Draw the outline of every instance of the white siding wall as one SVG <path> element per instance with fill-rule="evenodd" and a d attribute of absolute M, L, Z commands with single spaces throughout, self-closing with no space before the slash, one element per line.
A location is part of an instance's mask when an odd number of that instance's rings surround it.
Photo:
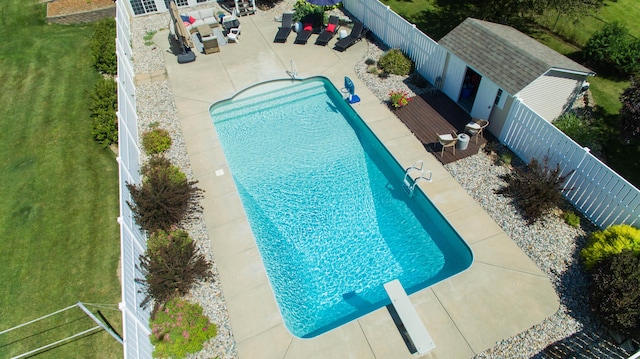
<path fill-rule="evenodd" d="M 582 78 L 565 74 L 550 71 L 549 73 L 539 78 L 520 91 L 517 95 L 525 104 L 550 122 L 562 114 L 571 103 L 576 92 L 582 85 Z"/>

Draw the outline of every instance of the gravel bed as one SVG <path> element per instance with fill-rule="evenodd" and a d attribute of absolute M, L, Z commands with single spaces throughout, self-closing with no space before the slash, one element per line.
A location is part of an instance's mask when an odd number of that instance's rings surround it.
<path fill-rule="evenodd" d="M 570 227 L 557 217 L 552 215 L 532 225 L 527 225 L 507 198 L 493 194 L 503 183 L 499 177 L 511 168 L 496 164 L 496 154 L 483 152 L 467 158 L 444 166 L 501 227 L 548 276 L 560 297 L 561 304 L 558 312 L 531 328 L 513 337 L 500 342 L 494 347 L 475 356 L 479 358 L 521 358 L 534 356 L 551 343 L 581 331 L 594 332 L 604 332 L 590 317 L 587 302 L 587 279 L 580 267 L 577 251 L 583 244 L 588 233 L 595 229 L 588 225 L 578 228 Z M 223 294 L 218 281 L 218 275 L 203 218 L 200 216 L 188 224 L 187 229 L 201 250 L 212 263 L 215 280 L 198 285 L 187 297 L 203 306 L 205 312 L 218 327 L 219 332 L 216 338 L 206 343 L 204 350 L 189 358 L 238 358 L 236 343 L 232 334 Z M 182 136 L 172 92 L 167 80 L 137 86 L 137 104 L 140 133 L 148 129 L 150 125 L 156 123 L 171 132 L 173 144 L 167 155 L 172 162 L 182 168 L 189 178 L 193 179 L 189 160 Z M 134 68 L 136 73 L 146 73 L 165 69 L 163 55 L 157 47 L 144 45 L 143 37 L 148 33 L 166 28 L 170 19 L 167 13 L 134 18 L 131 25 Z M 362 61 L 355 65 L 356 74 L 381 101 L 386 101 L 389 90 L 406 90 L 412 96 L 425 90 L 414 86 L 405 77 L 392 75 L 385 79 L 367 72 L 366 58 L 377 59 L 385 49 L 378 45 L 369 43 L 367 53 Z M 276 16 L 291 8 L 291 0 L 287 0 L 268 12 Z M 497 153 L 502 153 L 506 149 L 496 148 Z M 582 223 L 588 223 L 583 217 Z"/>

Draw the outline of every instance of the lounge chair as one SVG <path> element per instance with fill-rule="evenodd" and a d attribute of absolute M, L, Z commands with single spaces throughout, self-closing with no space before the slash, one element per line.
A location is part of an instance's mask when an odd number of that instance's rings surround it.
<path fill-rule="evenodd" d="M 281 43 L 285 43 L 292 29 L 292 23 L 293 13 L 284 13 L 282 16 L 282 25 L 278 29 L 278 31 L 275 37 L 274 42 Z"/>
<path fill-rule="evenodd" d="M 366 30 L 361 22 L 354 21 L 354 25 L 350 33 L 347 37 L 341 39 L 336 43 L 334 48 L 339 51 L 345 51 L 349 47 L 356 43 L 356 42 L 360 41 Z"/>
<path fill-rule="evenodd" d="M 338 22 L 339 24 L 339 17 L 332 15 L 329 18 L 327 26 L 325 27 L 316 40 L 315 44 L 319 45 L 326 46 L 328 42 L 332 39 L 337 32 L 339 27 Z"/>
<path fill-rule="evenodd" d="M 313 32 L 313 22 L 311 18 L 308 17 L 303 20 L 302 25 L 303 23 L 302 28 L 298 33 L 294 42 L 296 44 L 306 44 L 309 38 Z"/>

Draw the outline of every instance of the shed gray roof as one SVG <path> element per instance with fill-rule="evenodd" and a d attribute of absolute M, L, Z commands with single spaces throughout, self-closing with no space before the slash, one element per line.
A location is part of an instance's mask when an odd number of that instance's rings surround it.
<path fill-rule="evenodd" d="M 440 40 L 439 44 L 463 60 L 472 68 L 490 79 L 500 87 L 510 94 L 517 93 L 551 68 L 594 75 L 594 72 L 509 26 L 484 21 L 472 18 L 468 18 Z"/>

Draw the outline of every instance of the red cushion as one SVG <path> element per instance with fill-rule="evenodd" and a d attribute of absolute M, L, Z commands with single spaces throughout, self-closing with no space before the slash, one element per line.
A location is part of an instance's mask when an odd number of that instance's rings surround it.
<path fill-rule="evenodd" d="M 194 17 L 190 16 L 189 19 L 190 24 L 193 24 L 196 20 Z"/>
<path fill-rule="evenodd" d="M 328 24 L 326 28 L 326 31 L 329 32 L 334 32 L 335 28 L 336 28 L 336 24 Z"/>
<path fill-rule="evenodd" d="M 304 24 L 303 29 L 303 31 L 312 31 L 313 27 L 312 28 L 312 24 Z"/>

